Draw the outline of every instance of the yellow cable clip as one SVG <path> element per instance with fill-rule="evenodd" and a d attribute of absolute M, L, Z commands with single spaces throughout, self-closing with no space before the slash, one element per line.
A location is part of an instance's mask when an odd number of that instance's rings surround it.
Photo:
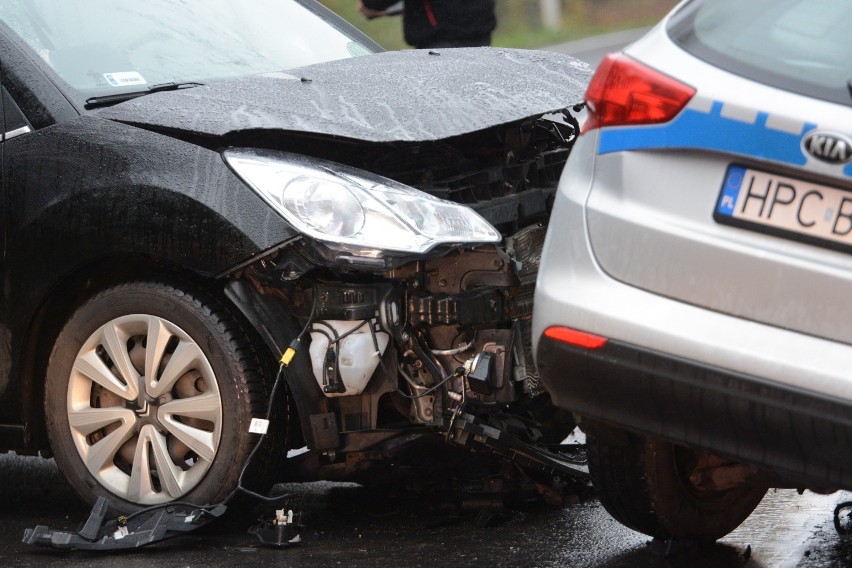
<path fill-rule="evenodd" d="M 296 338 L 298 339 L 293 340 L 286 350 L 285 350 L 280 359 L 280 364 L 285 367 L 289 366 L 299 348 L 301 343 L 300 339 Z"/>

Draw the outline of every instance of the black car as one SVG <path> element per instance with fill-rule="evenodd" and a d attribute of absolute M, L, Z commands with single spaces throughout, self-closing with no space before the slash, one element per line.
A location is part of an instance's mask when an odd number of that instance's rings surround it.
<path fill-rule="evenodd" d="M 530 359 L 529 319 L 537 265 L 555 187 L 578 130 L 569 105 L 581 101 L 589 73 L 586 65 L 558 54 L 496 49 L 386 52 L 314 1 L 132 0 L 5 0 L 0 7 L 0 65 L 3 91 L 2 200 L 3 244 L 0 319 L 0 448 L 54 457 L 74 488 L 90 503 L 105 495 L 117 511 L 177 500 L 214 504 L 233 492 L 259 434 L 268 433 L 244 483 L 258 489 L 284 479 L 380 480 L 390 475 L 426 476 L 453 460 L 437 459 L 442 447 L 463 446 L 513 462 L 543 485 L 577 469 L 567 455 L 546 449 L 574 428 L 569 415 L 552 408 Z M 288 459 L 288 449 L 308 449 Z"/>

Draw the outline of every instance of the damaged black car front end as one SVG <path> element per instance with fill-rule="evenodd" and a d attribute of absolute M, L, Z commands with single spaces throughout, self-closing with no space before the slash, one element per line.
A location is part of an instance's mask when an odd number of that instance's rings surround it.
<path fill-rule="evenodd" d="M 268 430 L 256 486 L 275 481 L 329 479 L 376 483 L 395 478 L 427 482 L 481 459 L 498 466 L 498 485 L 524 479 L 549 501 L 558 502 L 559 479 L 584 476 L 584 467 L 557 447 L 574 427 L 569 415 L 554 408 L 536 373 L 530 352 L 530 319 L 538 263 L 555 188 L 580 127 L 575 117 L 590 73 L 587 65 L 558 54 L 488 48 L 376 53 L 200 85 L 195 81 L 156 84 L 147 91 L 74 88 L 57 55 L 26 52 L 41 40 L 14 37 L 0 37 L 7 126 L 29 130 L 4 144 L 5 295 L 0 330 L 10 338 L 2 355 L 10 362 L 0 379 L 3 447 L 53 454 L 77 491 L 91 503 L 104 496 L 116 512 L 176 501 L 219 502 L 238 484 L 256 432 Z M 344 49 L 359 56 L 375 47 L 311 2 L 297 3 L 350 39 Z M 287 387 L 267 407 L 279 363 Z M 102 74 L 107 80 L 144 81 L 143 71 Z M 251 425 L 268 413 L 272 424 Z"/>
<path fill-rule="evenodd" d="M 547 393 L 540 387 L 529 351 L 529 325 L 534 284 L 553 192 L 579 127 L 570 111 L 553 106 L 552 112 L 431 140 L 373 140 L 315 143 L 313 156 L 264 148 L 225 150 L 224 159 L 239 176 L 300 231 L 298 236 L 228 272 L 227 295 L 258 328 L 269 330 L 267 341 L 273 351 L 284 352 L 299 326 L 307 325 L 311 345 L 288 379 L 305 442 L 312 451 L 299 457 L 289 469 L 296 477 L 368 481 L 403 475 L 405 454 L 436 435 L 451 443 L 512 460 L 546 478 L 582 472 L 565 457 L 546 451 L 547 445 L 558 445 L 574 427 L 568 415 L 551 407 Z M 442 57 L 444 67 L 474 77 L 480 84 L 509 65 L 514 82 L 538 66 L 525 53 L 471 50 L 442 54 L 417 53 L 385 55 L 400 77 L 427 80 L 418 64 Z M 409 106 L 406 124 L 425 124 L 415 96 L 398 85 L 385 85 L 399 92 Z M 433 90 L 466 87 L 458 78 L 432 79 Z M 469 65 L 492 69 L 494 74 L 468 72 Z M 321 79 L 311 79 L 311 89 L 322 88 Z M 518 98 L 508 90 L 500 100 Z"/>
<path fill-rule="evenodd" d="M 224 159 L 260 193 L 265 182 L 280 193 L 270 199 L 289 216 L 302 216 L 300 235 L 228 274 L 227 294 L 257 327 L 270 330 L 267 339 L 272 349 L 283 353 L 299 325 L 284 323 L 294 318 L 309 330 L 310 346 L 301 367 L 295 367 L 288 384 L 296 403 L 307 448 L 315 451 L 298 459 L 303 476 L 311 469 L 324 478 L 368 480 L 377 474 L 369 466 L 394 461 L 396 451 L 417 438 L 439 434 L 448 441 L 514 458 L 513 451 L 525 450 L 537 469 L 563 475 L 572 468 L 560 468 L 558 456 L 546 454 L 544 445 L 560 443 L 574 428 L 568 416 L 550 407 L 548 395 L 540 388 L 528 348 L 532 293 L 553 190 L 577 126 L 550 118 L 537 118 L 527 123 L 498 127 L 474 137 L 475 145 L 463 137 L 455 141 L 459 153 L 472 149 L 479 153 L 474 172 L 453 172 L 449 178 L 435 178 L 431 164 L 399 177 L 426 177 L 432 181 L 418 191 L 387 178 L 315 158 L 265 150 L 226 150 Z M 357 230 L 366 235 L 361 243 L 339 235 Z M 516 435 L 517 446 L 501 450 L 509 431 Z M 331 186 L 337 194 L 325 201 L 315 194 Z M 506 147 L 506 138 L 525 141 L 522 147 Z M 336 235 L 317 234 L 317 220 Z M 454 196 L 460 203 L 434 200 L 435 195 Z M 505 156 L 515 154 L 517 163 L 504 165 Z M 483 141 L 489 133 L 494 140 L 491 149 Z M 492 149 L 491 164 L 484 157 Z"/>

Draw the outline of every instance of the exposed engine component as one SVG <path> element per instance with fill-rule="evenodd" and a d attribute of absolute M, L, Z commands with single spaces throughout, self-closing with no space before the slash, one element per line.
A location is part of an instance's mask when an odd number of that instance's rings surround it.
<path fill-rule="evenodd" d="M 320 320 L 313 323 L 310 334 L 311 340 L 310 353 L 314 375 L 326 396 L 349 396 L 361 394 L 377 368 L 390 339 L 387 333 L 372 330 L 373 322 L 366 320 L 356 321 Z"/>

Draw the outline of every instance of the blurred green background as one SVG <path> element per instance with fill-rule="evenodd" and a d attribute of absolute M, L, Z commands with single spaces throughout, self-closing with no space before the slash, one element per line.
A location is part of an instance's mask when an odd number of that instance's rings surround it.
<path fill-rule="evenodd" d="M 497 0 L 498 26 L 493 39 L 493 45 L 505 47 L 537 48 L 597 34 L 650 25 L 657 21 L 676 4 L 678 0 Z M 403 49 L 409 47 L 402 39 L 401 21 L 399 17 L 387 17 L 368 20 L 357 11 L 358 0 L 319 0 L 325 5 L 345 18 L 387 49 Z"/>

